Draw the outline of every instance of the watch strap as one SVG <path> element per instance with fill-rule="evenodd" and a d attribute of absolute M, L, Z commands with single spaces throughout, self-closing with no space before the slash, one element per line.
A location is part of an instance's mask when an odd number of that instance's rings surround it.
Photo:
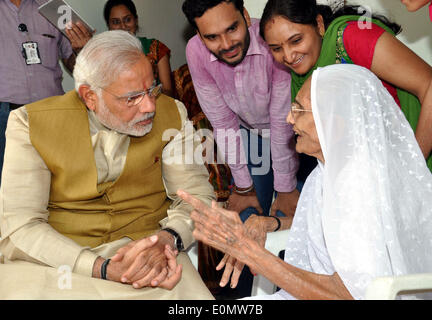
<path fill-rule="evenodd" d="M 183 250 L 184 249 L 183 242 L 179 234 L 174 230 L 170 228 L 165 228 L 161 230 L 171 233 L 170 234 L 174 237 L 174 242 L 176 247 L 179 252 Z"/>

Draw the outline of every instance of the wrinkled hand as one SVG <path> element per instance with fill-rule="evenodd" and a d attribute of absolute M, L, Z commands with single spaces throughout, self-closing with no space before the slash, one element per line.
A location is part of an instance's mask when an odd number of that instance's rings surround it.
<path fill-rule="evenodd" d="M 246 252 L 252 252 L 251 246 L 254 239 L 248 238 L 246 228 L 240 219 L 237 212 L 220 208 L 214 200 L 211 207 L 184 191 L 178 189 L 177 193 L 182 199 L 192 205 L 196 209 L 191 213 L 191 217 L 195 224 L 195 228 L 192 235 L 198 240 L 223 252 L 244 264 L 248 262 L 248 257 Z"/>
<path fill-rule="evenodd" d="M 159 233 L 157 237 L 156 235 L 150 237 L 128 243 L 126 246 L 118 250 L 116 254 L 111 259 L 110 266 L 112 262 L 116 263 L 121 262 L 124 266 L 128 266 L 127 270 L 121 273 L 120 282 L 132 284 L 136 288 L 141 288 L 147 286 L 157 286 L 165 281 L 169 272 L 168 260 L 165 251 L 169 241 Z M 149 247 L 149 242 L 153 244 Z"/>
<path fill-rule="evenodd" d="M 244 224 L 246 228 L 248 236 L 255 240 L 263 247 L 265 246 L 267 232 L 272 231 L 268 229 L 268 224 L 267 222 L 269 218 L 265 216 L 251 215 L 245 222 Z"/>
<path fill-rule="evenodd" d="M 238 285 L 238 280 L 245 265 L 233 257 L 227 254 L 226 253 L 222 259 L 216 267 L 218 271 L 225 268 L 219 284 L 221 287 L 225 287 L 225 286 L 229 281 L 231 276 L 231 283 L 230 288 L 234 288 Z"/>
<path fill-rule="evenodd" d="M 246 195 L 240 195 L 234 192 L 229 196 L 228 201 L 227 211 L 228 210 L 235 211 L 235 212 L 239 213 L 246 209 L 246 208 L 253 207 L 257 209 L 260 215 L 261 214 L 263 213 L 263 210 L 259 203 L 258 199 L 255 192 L 251 192 Z"/>
<path fill-rule="evenodd" d="M 245 265 L 234 258 L 226 254 L 225 255 L 216 268 L 216 270 L 220 270 L 225 267 L 222 277 L 221 276 L 220 286 L 223 287 L 227 284 L 231 276 L 231 288 L 235 288 L 237 286 L 240 275 Z M 266 222 L 268 218 L 264 216 L 251 215 L 245 222 L 246 231 L 249 237 L 257 241 L 260 246 L 264 247 L 266 239 L 267 233 L 269 231 L 268 226 Z M 254 274 L 256 273 L 253 270 L 250 271 Z"/>
<path fill-rule="evenodd" d="M 276 197 L 271 207 L 270 214 L 271 215 L 276 216 L 276 214 L 277 210 L 281 211 L 288 217 L 293 217 L 295 212 L 300 193 L 297 189 L 295 189 L 291 192 L 278 192 Z"/>
<path fill-rule="evenodd" d="M 69 27 L 65 28 L 65 32 L 67 36 L 71 43 L 72 48 L 74 52 L 78 53 L 92 37 L 94 32 L 92 33 L 80 22 L 75 23 L 77 24 L 71 23 L 70 28 Z"/>

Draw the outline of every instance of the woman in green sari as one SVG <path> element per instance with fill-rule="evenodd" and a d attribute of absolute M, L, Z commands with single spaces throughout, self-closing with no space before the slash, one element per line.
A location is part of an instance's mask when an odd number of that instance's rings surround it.
<path fill-rule="evenodd" d="M 174 96 L 174 88 L 171 76 L 170 55 L 171 51 L 164 43 L 156 39 L 143 37 L 138 37 L 142 45 L 144 54 L 146 55 L 152 65 L 154 77 L 157 83 L 162 83 L 162 89 L 163 93 L 170 96 Z M 132 0 L 109 0 L 105 3 L 104 10 L 104 18 L 109 30 L 123 30 L 135 35 L 138 33 L 138 16 L 136 7 Z M 78 22 L 77 24 L 72 24 L 71 28 L 66 30 L 67 35 L 75 52 L 78 53 L 90 39 L 92 35 L 83 25 Z"/>
<path fill-rule="evenodd" d="M 173 87 L 171 79 L 170 54 L 170 49 L 165 44 L 158 40 L 144 37 L 138 37 L 142 44 L 144 52 L 152 65 L 155 79 L 158 83 L 162 83 L 163 93 L 172 96 L 173 94 Z M 105 5 L 104 10 L 104 17 L 109 30 L 125 30 L 132 34 L 136 35 L 138 28 L 138 17 L 136 7 L 132 0 L 108 0 Z"/>
<path fill-rule="evenodd" d="M 260 29 L 261 35 L 267 43 L 276 61 L 281 63 L 291 69 L 292 78 L 291 87 L 293 101 L 302 85 L 316 68 L 337 63 L 348 63 L 360 65 L 369 69 L 379 78 L 401 108 L 415 133 L 417 140 L 429 167 L 432 172 L 432 67 L 430 66 L 396 38 L 395 34 L 400 33 L 400 27 L 381 16 L 373 16 L 363 8 L 358 6 L 346 6 L 333 13 L 330 7 L 316 4 L 316 0 L 269 0 L 262 16 Z"/>

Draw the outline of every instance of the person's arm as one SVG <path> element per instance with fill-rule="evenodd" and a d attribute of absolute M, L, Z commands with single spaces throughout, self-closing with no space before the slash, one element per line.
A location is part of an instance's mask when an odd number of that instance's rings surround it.
<path fill-rule="evenodd" d="M 225 102 L 222 92 L 219 89 L 212 76 L 205 67 L 211 62 L 207 60 L 208 54 L 205 53 L 205 48 L 201 50 L 200 46 L 197 43 L 199 39 L 193 38 L 188 44 L 186 50 L 186 56 L 194 87 L 198 100 L 203 111 L 213 127 L 213 133 L 219 149 L 231 170 L 236 186 L 242 188 L 249 188 L 253 183 L 246 164 L 245 163 L 245 154 L 243 146 L 242 138 L 237 139 L 236 134 L 240 128 L 240 123 L 237 116 L 229 107 Z M 240 159 L 241 161 L 234 162 L 235 159 Z"/>
<path fill-rule="evenodd" d="M 180 190 L 178 195 L 193 205 L 196 210 L 192 212 L 191 216 L 195 223 L 194 235 L 196 239 L 228 254 L 243 263 L 248 265 L 251 269 L 264 276 L 279 287 L 283 289 L 298 299 L 353 299 L 353 298 L 337 273 L 330 275 L 324 275 L 312 273 L 293 266 L 287 263 L 278 257 L 269 252 L 254 240 L 248 236 L 245 227 L 235 212 L 229 211 L 219 207 L 214 202 L 210 208 L 203 203 Z"/>
<path fill-rule="evenodd" d="M 430 155 L 432 148 L 432 67 L 424 61 L 412 51 L 396 38 L 388 33 L 383 33 L 381 37 L 377 41 L 371 67 L 371 69 L 379 78 L 388 82 L 417 96 L 422 106 L 420 115 L 415 135 L 424 156 L 426 158 Z"/>
<path fill-rule="evenodd" d="M 118 269 L 118 262 L 129 266 L 126 270 L 122 270 L 121 276 L 115 279 L 122 282 L 132 284 L 136 288 L 147 286 L 165 286 L 171 274 L 165 269 L 171 265 L 168 256 L 164 253 L 167 245 L 173 250 L 177 250 L 172 234 L 164 230 L 168 228 L 174 230 L 180 237 L 185 249 L 195 241 L 192 235 L 193 225 L 190 214 L 193 208 L 187 203 L 177 196 L 176 191 L 181 188 L 186 190 L 209 205 L 214 198 L 213 188 L 208 181 L 209 177 L 206 167 L 201 163 L 197 162 L 197 158 L 188 158 L 188 156 L 198 154 L 196 148 L 200 140 L 195 139 L 195 132 L 191 123 L 187 118 L 187 110 L 181 102 L 176 100 L 177 106 L 182 124 L 180 132 L 174 130 L 162 138 L 167 141 L 174 137 L 165 147 L 162 154 L 162 176 L 167 195 L 173 201 L 167 212 L 167 217 L 159 222 L 162 229 L 157 234 L 157 242 L 148 247 L 146 238 L 132 242 L 117 251 L 116 255 L 112 257 L 113 266 L 109 266 L 109 271 Z M 99 268 L 95 265 L 96 274 Z"/>
<path fill-rule="evenodd" d="M 168 196 L 173 202 L 167 212 L 167 217 L 160 222 L 161 228 L 170 228 L 176 231 L 180 236 L 183 242 L 184 248 L 188 247 L 195 241 L 192 236 L 193 224 L 190 218 L 191 206 L 176 195 L 177 189 L 182 189 L 186 190 L 209 205 L 215 196 L 213 188 L 209 182 L 209 175 L 201 157 L 201 153 L 196 151 L 201 141 L 195 137 L 195 131 L 192 124 L 187 117 L 187 111 L 184 105 L 180 101 L 176 100 L 176 102 L 182 122 L 182 128 L 178 134 L 172 141 L 167 144 L 162 155 L 162 172 L 165 188 Z M 193 145 L 193 150 L 187 148 Z M 192 151 L 194 158 L 190 158 Z M 183 150 L 179 154 L 177 150 Z"/>
<path fill-rule="evenodd" d="M 218 87 L 213 77 L 209 72 L 206 66 L 211 63 L 208 57 L 207 49 L 200 49 L 196 38 L 189 41 L 186 51 L 186 55 L 189 68 L 198 100 L 203 111 L 213 127 L 213 132 L 219 151 L 230 168 L 236 187 L 240 190 L 248 190 L 253 186 L 253 182 L 246 164 L 246 158 L 243 143 L 243 139 L 240 133 L 240 123 L 237 115 L 229 107 L 226 103 L 222 93 Z M 249 207 L 254 207 L 262 214 L 262 209 L 257 198 L 256 193 L 252 191 L 244 194 L 233 192 L 228 199 L 228 207 L 232 210 L 240 212 Z"/>
<path fill-rule="evenodd" d="M 130 284 L 137 289 L 148 286 L 165 288 L 166 289 L 171 289 L 180 281 L 181 275 L 181 265 L 177 265 L 176 257 L 178 253 L 177 249 L 173 249 L 173 238 L 171 234 L 164 231 L 160 231 L 155 235 L 138 240 L 130 242 L 125 246 L 119 249 L 109 262 L 106 271 L 107 280 L 115 281 Z M 101 266 L 106 260 L 100 257 L 96 261 L 93 270 L 93 277 L 101 278 Z"/>
<path fill-rule="evenodd" d="M 73 50 L 70 42 L 67 37 L 60 33 L 60 35 L 57 46 L 58 46 L 59 57 L 60 57 L 64 65 L 68 72 L 72 75 L 76 59 L 76 55 Z"/>
<path fill-rule="evenodd" d="M 80 23 L 82 22 L 77 22 L 76 24 L 72 23 L 70 28 L 65 28 L 65 32 L 71 44 L 73 50 L 77 55 L 85 45 L 91 38 L 93 35 L 85 26 Z"/>
<path fill-rule="evenodd" d="M 279 217 L 280 225 L 276 219 L 270 216 L 252 215 L 244 222 L 246 234 L 247 232 L 248 237 L 256 241 L 260 246 L 264 247 L 266 241 L 267 233 L 279 230 L 285 230 L 290 228 L 292 223 L 293 217 Z M 227 254 L 225 254 L 223 258 L 216 267 L 216 270 L 224 269 L 219 285 L 223 288 L 229 281 L 231 284 L 231 288 L 235 288 L 237 286 L 239 278 L 244 267 L 244 263 L 242 263 L 233 257 Z M 252 268 L 250 272 L 255 272 Z"/>
<path fill-rule="evenodd" d="M 92 277 L 100 277 L 100 270 L 103 259 L 86 247 L 81 246 L 69 238 L 59 233 L 48 224 L 49 213 L 47 209 L 49 198 L 51 175 L 43 160 L 31 143 L 29 135 L 28 119 L 25 110 L 19 109 L 10 114 L 7 130 L 7 146 L 5 152 L 2 183 L 0 194 L 0 224 L 2 239 L 0 243 L 0 250 L 7 260 L 22 260 L 57 268 L 65 265 L 70 267 L 73 272 Z M 169 254 L 165 253 L 165 245 L 174 243 L 172 237 L 164 231 L 158 234 L 158 241 L 154 245 L 146 239 L 137 247 L 142 251 L 151 251 L 148 257 L 150 266 L 158 265 L 149 272 L 142 274 L 134 274 L 140 281 L 136 282 L 137 287 L 142 287 L 153 279 L 158 280 L 158 285 L 169 288 L 171 284 L 175 283 L 178 276 L 177 266 L 172 270 Z M 120 282 L 122 274 L 143 262 L 140 255 L 127 258 L 109 264 L 109 280 Z M 162 261 L 163 268 L 159 267 L 158 261 Z M 150 250 L 157 246 L 163 249 Z M 134 284 L 127 279 L 125 283 Z"/>
<path fill-rule="evenodd" d="M 7 141 L 5 153 L 0 199 L 0 224 L 2 240 L 0 242 L 0 250 L 7 260 L 24 260 L 56 268 L 67 265 L 74 272 L 91 277 L 93 265 L 97 257 L 93 252 L 59 233 L 48 224 L 49 213 L 47 209 L 50 189 L 51 173 L 38 153 L 31 143 L 29 135 L 28 119 L 24 107 L 10 114 L 6 133 Z"/>
<path fill-rule="evenodd" d="M 269 108 L 270 114 L 271 142 L 272 166 L 274 173 L 274 188 L 278 193 L 276 198 L 271 207 L 271 215 L 276 215 L 277 210 L 284 212 L 288 217 L 294 215 L 299 196 L 299 192 L 296 188 L 297 181 L 296 176 L 299 166 L 298 157 L 295 148 L 294 133 L 291 125 L 286 122 L 286 118 L 290 110 L 291 102 L 291 92 L 290 88 L 291 78 L 289 71 L 285 67 L 274 62 L 272 70 L 272 89 L 271 102 Z"/>
<path fill-rule="evenodd" d="M 360 30 L 355 23 L 347 26 L 344 32 L 344 46 L 349 56 L 354 63 L 367 68 L 374 72 L 377 77 L 397 88 L 403 89 L 417 96 L 421 104 L 421 111 L 416 131 L 416 138 L 425 158 L 431 153 L 432 146 L 432 67 L 425 62 L 395 37 L 387 32 L 376 24 L 372 24 L 371 28 L 361 29 Z"/>
<path fill-rule="evenodd" d="M 164 94 L 173 97 L 174 93 L 174 89 L 173 87 L 171 75 L 170 57 L 168 54 L 166 55 L 160 59 L 157 65 L 158 70 L 159 78 L 162 84 L 162 90 Z"/>
<path fill-rule="evenodd" d="M 254 241 L 248 238 L 244 238 L 240 240 L 241 234 L 232 238 L 231 242 L 233 247 L 232 251 L 238 252 L 239 248 L 243 248 L 244 253 L 242 255 L 238 254 L 243 262 L 248 264 L 250 268 L 263 275 L 270 281 L 291 294 L 298 299 L 317 300 L 352 300 L 353 298 L 337 273 L 330 275 L 325 275 L 309 272 L 293 266 L 287 263 L 260 246 Z M 198 240 L 201 237 L 197 235 Z"/>

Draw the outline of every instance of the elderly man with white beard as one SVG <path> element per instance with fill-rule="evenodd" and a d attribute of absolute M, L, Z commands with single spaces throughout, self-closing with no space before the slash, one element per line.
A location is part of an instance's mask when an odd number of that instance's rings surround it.
<path fill-rule="evenodd" d="M 154 80 L 151 65 L 143 53 L 138 39 L 124 31 L 108 31 L 93 37 L 78 55 L 74 73 L 75 89 L 62 96 L 51 97 L 22 107 L 11 113 L 6 132 L 7 139 L 2 182 L 0 193 L 0 222 L 1 232 L 0 251 L 3 255 L 0 265 L 0 299 L 213 299 L 185 253 L 181 251 L 191 245 L 194 240 L 192 234 L 193 224 L 189 216 L 192 207 L 176 196 L 177 189 L 184 188 L 208 204 L 213 198 L 213 190 L 208 181 L 208 173 L 204 165 L 167 162 L 164 150 L 176 143 L 185 143 L 194 138 L 186 134 L 187 113 L 183 103 L 161 94 L 161 88 Z M 181 137 L 167 142 L 163 137 L 165 131 L 176 129 Z"/>

